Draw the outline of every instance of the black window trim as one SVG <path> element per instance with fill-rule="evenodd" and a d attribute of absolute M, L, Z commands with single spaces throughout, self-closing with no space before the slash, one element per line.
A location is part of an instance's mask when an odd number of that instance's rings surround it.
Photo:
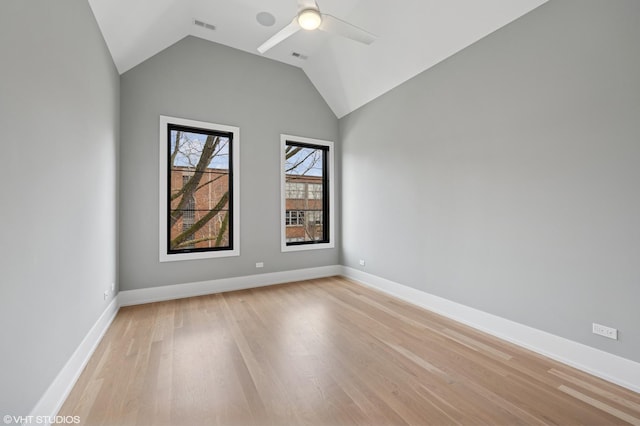
<path fill-rule="evenodd" d="M 286 246 L 300 246 L 322 244 L 326 244 L 330 243 L 330 216 L 330 205 L 331 201 L 329 195 L 329 188 L 330 183 L 329 178 L 329 151 L 330 147 L 327 145 L 321 145 L 308 143 L 287 139 L 285 144 L 305 148 L 316 149 L 322 151 L 322 159 L 323 163 L 322 167 L 323 201 L 322 205 L 323 211 L 323 224 L 322 228 L 323 236 L 322 240 L 317 240 L 290 242 L 286 242 Z M 286 181 L 286 171 L 285 173 L 285 183 Z"/>
<path fill-rule="evenodd" d="M 177 124 L 169 122 L 166 127 L 167 132 L 166 137 L 167 163 L 166 162 L 167 176 L 166 188 L 167 196 L 166 211 L 167 215 L 166 226 L 167 230 L 166 235 L 166 241 L 167 255 L 210 252 L 230 251 L 234 251 L 234 193 L 233 176 L 234 172 L 233 161 L 233 152 L 234 136 L 233 132 L 228 132 L 184 125 Z M 190 248 L 178 249 L 172 249 L 170 244 L 171 236 L 170 216 L 171 208 L 171 132 L 174 130 L 216 136 L 225 137 L 229 139 L 229 173 L 228 177 L 229 191 L 228 202 L 229 206 L 228 210 L 229 212 L 228 237 L 229 245 L 222 247 Z"/>

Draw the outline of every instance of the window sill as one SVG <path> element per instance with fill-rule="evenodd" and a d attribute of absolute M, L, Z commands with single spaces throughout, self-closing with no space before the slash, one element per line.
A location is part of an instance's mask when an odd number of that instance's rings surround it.
<path fill-rule="evenodd" d="M 311 244 L 291 245 L 282 245 L 281 250 L 283 252 L 305 251 L 310 250 L 326 249 L 330 249 L 335 248 L 335 244 L 332 242 L 328 243 Z"/>
<path fill-rule="evenodd" d="M 170 254 L 160 253 L 159 261 L 162 263 L 163 262 L 182 261 L 195 260 L 217 258 L 231 257 L 240 255 L 239 248 L 234 250 L 228 250 L 208 252 L 182 253 Z"/>

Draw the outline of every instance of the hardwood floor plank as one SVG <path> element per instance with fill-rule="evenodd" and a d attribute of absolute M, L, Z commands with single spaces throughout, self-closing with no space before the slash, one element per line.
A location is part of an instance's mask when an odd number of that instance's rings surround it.
<path fill-rule="evenodd" d="M 92 425 L 486 425 L 575 425 L 640 424 L 640 395 L 425 310 L 337 276 L 288 284 L 122 308 L 58 414 L 81 416 L 81 424 Z"/>
<path fill-rule="evenodd" d="M 602 388 L 595 384 L 588 383 L 570 375 L 554 369 L 550 369 L 549 373 L 557 376 L 571 383 L 607 399 L 612 402 L 627 407 L 640 413 L 640 403 L 635 402 L 615 393 Z"/>
<path fill-rule="evenodd" d="M 610 414 L 635 426 L 640 426 L 640 418 L 635 417 L 615 408 L 610 406 L 603 402 L 595 399 L 567 386 L 561 385 L 559 388 L 560 390 L 593 406 Z"/>

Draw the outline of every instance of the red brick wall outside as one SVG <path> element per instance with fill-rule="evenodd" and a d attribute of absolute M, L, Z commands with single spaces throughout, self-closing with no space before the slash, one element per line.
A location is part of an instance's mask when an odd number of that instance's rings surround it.
<path fill-rule="evenodd" d="M 300 191 L 294 191 L 295 197 L 286 199 L 285 203 L 287 212 L 304 212 L 305 219 L 297 223 L 286 225 L 286 235 L 287 241 L 322 239 L 322 223 L 317 223 L 314 219 L 321 218 L 323 205 L 321 188 L 323 178 L 314 176 L 287 176 L 286 181 L 296 184 Z M 228 170 L 218 169 L 207 169 L 200 181 L 199 188 L 194 195 L 193 211 L 185 211 L 180 219 L 170 229 L 170 240 L 183 233 L 184 229 L 197 222 L 216 206 L 220 199 L 228 190 L 229 175 Z M 216 246 L 216 239 L 221 229 L 229 206 L 228 201 L 224 206 L 222 211 L 215 215 L 201 228 L 196 231 L 190 240 L 198 241 L 194 244 L 176 248 L 208 248 Z M 190 179 L 193 174 L 193 169 L 176 167 L 171 170 L 171 183 L 172 195 L 178 193 L 183 187 L 184 179 Z M 224 247 L 229 245 L 229 230 L 227 224 L 219 246 Z M 181 195 L 171 202 L 172 211 L 176 209 L 182 197 Z"/>
<path fill-rule="evenodd" d="M 322 194 L 322 177 L 316 176 L 303 176 L 287 175 L 286 182 L 296 185 L 296 190 L 291 191 L 287 191 L 287 186 L 285 185 L 286 192 L 292 192 L 297 194 L 294 198 L 287 198 L 285 201 L 285 208 L 287 212 L 304 212 L 305 217 L 302 223 L 298 223 L 286 225 L 286 237 L 287 241 L 305 241 L 322 239 L 323 232 L 322 223 L 318 223 L 313 219 L 318 219 L 322 220 L 322 209 L 323 205 Z M 299 187 L 300 191 L 296 191 Z M 319 191 L 312 191 L 316 189 Z"/>
<path fill-rule="evenodd" d="M 228 170 L 218 169 L 207 169 L 199 183 L 199 188 L 194 194 L 193 212 L 186 212 L 171 228 L 170 238 L 174 238 L 182 233 L 186 223 L 186 227 L 197 222 L 210 212 L 216 206 L 228 189 Z M 196 241 L 203 240 L 192 246 L 196 248 L 207 248 L 216 246 L 216 239 L 219 233 L 226 215 L 229 205 L 228 200 L 220 212 L 214 216 L 201 228 L 195 232 L 192 239 Z M 171 171 L 171 181 L 172 195 L 180 191 L 183 187 L 183 179 L 193 177 L 193 169 L 177 167 Z M 223 234 L 219 247 L 229 246 L 229 230 L 227 225 Z M 178 197 L 170 203 L 172 210 L 176 208 L 182 197 Z"/>

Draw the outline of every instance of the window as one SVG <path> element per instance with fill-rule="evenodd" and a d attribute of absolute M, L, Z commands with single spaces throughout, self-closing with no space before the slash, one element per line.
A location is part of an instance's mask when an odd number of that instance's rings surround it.
<path fill-rule="evenodd" d="M 322 225 L 323 223 L 323 216 L 322 211 L 307 211 L 307 219 L 306 219 L 309 224 L 318 225 Z"/>
<path fill-rule="evenodd" d="M 308 198 L 311 199 L 316 199 L 321 200 L 323 191 L 322 188 L 323 188 L 322 184 L 318 184 L 310 183 L 307 185 L 308 191 Z"/>
<path fill-rule="evenodd" d="M 303 226 L 304 224 L 305 211 L 287 211 L 286 214 L 286 225 L 289 226 Z"/>
<path fill-rule="evenodd" d="M 238 156 L 239 128 L 196 121 L 160 116 L 160 261 L 186 260 L 239 255 L 239 237 Z"/>
<path fill-rule="evenodd" d="M 286 199 L 304 199 L 306 196 L 306 183 L 286 182 Z"/>
<path fill-rule="evenodd" d="M 281 135 L 282 224 L 281 227 L 282 251 L 291 251 L 326 248 L 334 248 L 333 217 L 333 143 L 328 141 L 285 135 Z"/>

